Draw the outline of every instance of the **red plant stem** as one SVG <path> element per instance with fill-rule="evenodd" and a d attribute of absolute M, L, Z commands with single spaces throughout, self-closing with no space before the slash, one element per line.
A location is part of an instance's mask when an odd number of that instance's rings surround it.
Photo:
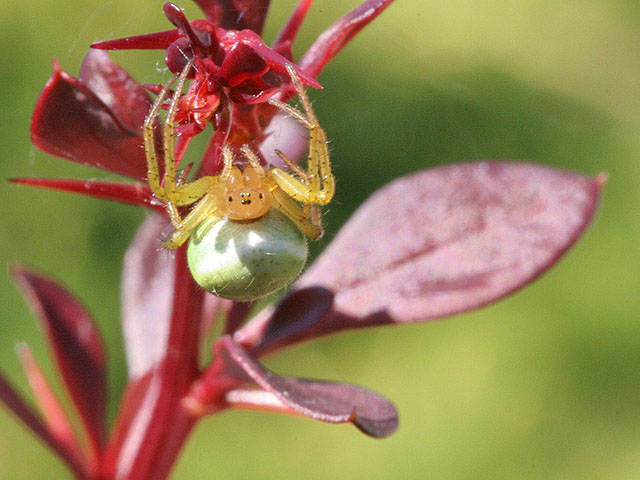
<path fill-rule="evenodd" d="M 152 384 L 157 385 L 157 393 L 153 395 L 153 402 L 151 418 L 146 424 L 144 436 L 139 443 L 131 466 L 126 473 L 116 466 L 111 466 L 116 478 L 132 480 L 161 480 L 167 477 L 187 437 L 198 418 L 182 406 L 181 401 L 198 375 L 198 352 L 201 312 L 203 300 L 203 292 L 193 281 L 186 264 L 186 247 L 176 251 L 176 274 L 174 290 L 174 302 L 166 357 L 153 374 Z M 120 447 L 127 445 L 125 440 Z"/>

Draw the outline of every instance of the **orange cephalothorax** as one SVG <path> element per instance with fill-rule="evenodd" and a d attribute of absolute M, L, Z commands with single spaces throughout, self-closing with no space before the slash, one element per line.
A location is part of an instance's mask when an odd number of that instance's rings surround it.
<path fill-rule="evenodd" d="M 218 204 L 218 208 L 222 215 L 232 220 L 244 221 L 257 219 L 265 215 L 271 207 L 272 203 L 272 196 L 271 192 L 264 181 L 264 172 L 261 172 L 251 165 L 247 165 L 242 172 L 238 167 L 232 167 L 226 176 L 224 173 L 222 178 L 226 178 L 224 187 L 221 191 L 221 197 Z"/>

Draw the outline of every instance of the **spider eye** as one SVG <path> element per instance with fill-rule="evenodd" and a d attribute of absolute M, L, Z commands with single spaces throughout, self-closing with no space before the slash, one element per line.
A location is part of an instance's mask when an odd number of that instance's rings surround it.
<path fill-rule="evenodd" d="M 233 197 L 231 196 L 228 197 L 228 202 L 232 202 L 233 201 Z"/>
<path fill-rule="evenodd" d="M 259 193 L 259 199 L 263 199 L 264 195 L 261 193 Z"/>

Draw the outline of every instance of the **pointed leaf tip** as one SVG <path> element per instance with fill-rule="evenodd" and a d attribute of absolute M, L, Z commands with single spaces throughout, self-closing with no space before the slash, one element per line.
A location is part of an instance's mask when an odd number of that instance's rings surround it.
<path fill-rule="evenodd" d="M 391 4 L 394 0 L 366 0 L 334 23 L 320 35 L 303 56 L 298 65 L 312 76 L 317 77 L 322 71 L 325 65 L 341 51 L 356 34 L 373 20 Z"/>
<path fill-rule="evenodd" d="M 80 303 L 58 284 L 49 279 L 29 271 L 18 265 L 12 268 L 14 278 L 44 328 L 59 371 L 84 424 L 96 455 L 100 451 L 105 439 L 106 384 L 104 348 L 100 336 L 93 323 L 92 319 Z"/>

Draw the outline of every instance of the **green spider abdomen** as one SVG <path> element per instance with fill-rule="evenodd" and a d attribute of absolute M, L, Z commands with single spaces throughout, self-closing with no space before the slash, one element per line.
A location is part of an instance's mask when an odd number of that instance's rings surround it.
<path fill-rule="evenodd" d="M 308 250 L 306 238 L 299 228 L 287 217 L 277 209 L 271 209 L 266 215 L 257 220 L 245 223 L 213 217 L 202 222 L 192 233 L 188 250 L 188 263 L 192 274 L 197 283 L 208 291 L 218 296 L 237 301 L 251 301 L 272 293 L 288 285 L 299 275 L 307 259 Z"/>

